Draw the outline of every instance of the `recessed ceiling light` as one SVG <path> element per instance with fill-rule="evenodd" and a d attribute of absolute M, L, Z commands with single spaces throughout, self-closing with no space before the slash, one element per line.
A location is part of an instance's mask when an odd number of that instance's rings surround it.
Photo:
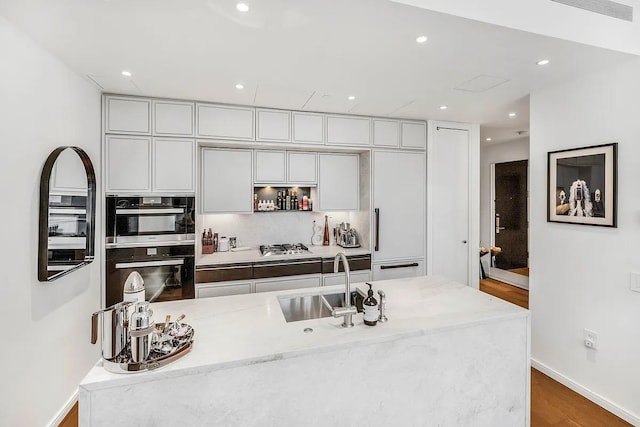
<path fill-rule="evenodd" d="M 420 36 L 416 38 L 416 42 L 419 43 L 424 43 L 426 42 L 428 38 L 425 36 Z"/>
<path fill-rule="evenodd" d="M 124 70 L 120 73 L 124 76 L 129 77 L 133 74 L 130 71 Z"/>
<path fill-rule="evenodd" d="M 515 112 L 511 112 L 507 115 L 511 118 L 512 118 L 516 117 L 516 113 Z"/>
<path fill-rule="evenodd" d="M 438 108 L 441 110 L 445 110 L 449 107 L 445 105 L 442 105 Z"/>
<path fill-rule="evenodd" d="M 487 136 L 486 141 L 490 141 L 493 139 L 489 137 L 488 138 Z"/>
<path fill-rule="evenodd" d="M 249 10 L 249 6 L 245 3 L 237 3 L 236 7 L 238 11 L 242 12 L 246 12 Z"/>
<path fill-rule="evenodd" d="M 549 64 L 550 61 L 547 59 L 542 59 L 544 60 L 537 61 L 537 65 L 545 65 Z"/>
<path fill-rule="evenodd" d="M 355 96 L 351 95 L 349 97 L 348 95 L 348 100 L 355 100 Z"/>
<path fill-rule="evenodd" d="M 240 90 L 243 89 L 244 89 L 244 85 L 239 83 L 235 85 L 235 88 Z"/>

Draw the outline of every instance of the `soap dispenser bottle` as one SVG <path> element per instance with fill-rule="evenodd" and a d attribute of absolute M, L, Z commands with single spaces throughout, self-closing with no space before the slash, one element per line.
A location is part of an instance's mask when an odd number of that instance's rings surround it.
<path fill-rule="evenodd" d="M 370 326 L 376 326 L 379 316 L 379 312 L 378 303 L 374 296 L 371 283 L 365 283 L 369 286 L 368 295 L 363 302 L 364 316 L 364 324 Z"/>

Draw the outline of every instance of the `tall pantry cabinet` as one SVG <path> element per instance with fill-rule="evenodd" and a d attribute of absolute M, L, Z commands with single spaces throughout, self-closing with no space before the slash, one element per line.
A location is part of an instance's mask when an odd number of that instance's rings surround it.
<path fill-rule="evenodd" d="M 426 157 L 424 152 L 392 151 L 374 150 L 372 162 L 373 204 L 372 232 L 373 260 L 373 280 L 378 280 L 419 276 L 425 274 L 426 182 Z"/>

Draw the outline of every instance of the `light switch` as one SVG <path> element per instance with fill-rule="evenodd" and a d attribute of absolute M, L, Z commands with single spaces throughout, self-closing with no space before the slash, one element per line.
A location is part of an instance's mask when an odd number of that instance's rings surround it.
<path fill-rule="evenodd" d="M 630 275 L 630 288 L 631 290 L 636 292 L 640 292 L 640 273 L 638 272 L 631 272 Z"/>

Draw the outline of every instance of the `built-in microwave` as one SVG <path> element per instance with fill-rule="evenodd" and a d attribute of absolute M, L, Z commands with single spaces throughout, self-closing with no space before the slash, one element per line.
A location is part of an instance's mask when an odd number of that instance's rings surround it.
<path fill-rule="evenodd" d="M 187 197 L 148 197 L 106 196 L 106 248 L 115 248 L 138 247 L 152 245 L 157 246 L 195 243 L 195 198 L 191 196 Z"/>

